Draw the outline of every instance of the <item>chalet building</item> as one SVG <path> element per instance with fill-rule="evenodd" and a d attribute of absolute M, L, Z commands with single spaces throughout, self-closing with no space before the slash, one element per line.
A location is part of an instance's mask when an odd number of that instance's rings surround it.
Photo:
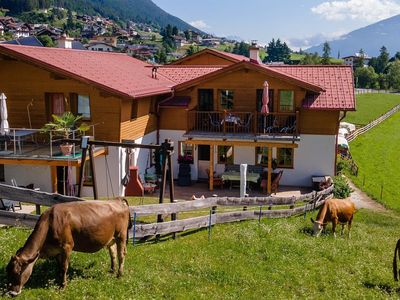
<path fill-rule="evenodd" d="M 363 59 L 363 66 L 367 67 L 371 59 L 372 58 L 365 54 L 356 53 L 355 55 L 348 56 L 341 58 L 344 60 L 344 64 L 349 66 L 353 67 L 357 60 Z"/>
<path fill-rule="evenodd" d="M 110 52 L 114 52 L 118 51 L 118 48 L 110 44 L 103 42 L 92 42 L 94 43 L 90 43 L 87 47 L 87 49 L 93 51 Z"/>
<path fill-rule="evenodd" d="M 168 138 L 174 141 L 176 149 L 173 159 L 177 163 L 178 155 L 192 155 L 191 180 L 207 179 L 207 170 L 221 173 L 228 167 L 243 163 L 267 170 L 271 179 L 272 165 L 283 171 L 281 185 L 310 186 L 312 175 L 335 175 L 335 167 L 337 135 L 341 112 L 356 110 L 351 66 L 267 66 L 259 62 L 257 49 L 252 49 L 251 58 L 208 49 L 181 59 L 172 64 L 156 68 L 124 54 L 70 50 L 66 49 L 25 47 L 10 45 L 0 45 L 0 92 L 7 94 L 8 120 L 12 128 L 40 128 L 50 119 L 50 114 L 70 110 L 85 117 L 85 122 L 94 126 L 95 139 L 114 141 L 128 140 L 138 143 L 159 143 Z M 0 164 L 4 165 L 4 179 L 19 178 L 26 184 L 33 182 L 44 190 L 60 191 L 59 179 L 67 176 L 70 182 L 76 182 L 81 162 L 79 157 L 64 157 L 19 155 L 19 151 L 14 149 L 13 153 L 0 152 Z M 123 195 L 124 190 L 120 182 L 124 175 L 125 150 L 109 148 L 107 153 L 104 149 L 96 149 L 95 156 L 96 169 L 102 176 L 98 176 L 99 195 L 104 195 L 113 187 L 115 194 Z M 146 150 L 135 150 L 131 163 L 137 165 L 141 174 L 150 170 L 152 155 Z M 269 113 L 261 113 L 264 82 L 269 84 Z M 63 166 L 72 166 L 73 172 L 66 175 Z M 176 163 L 174 175 L 178 176 L 178 164 Z M 26 112 L 31 102 L 30 118 Z"/>

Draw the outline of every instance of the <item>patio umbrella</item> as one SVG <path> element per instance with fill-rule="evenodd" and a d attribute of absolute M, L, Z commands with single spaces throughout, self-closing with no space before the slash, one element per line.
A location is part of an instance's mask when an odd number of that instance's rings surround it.
<path fill-rule="evenodd" d="M 9 132 L 9 124 L 7 118 L 8 120 L 8 115 L 6 101 L 7 97 L 3 94 L 5 93 L 1 93 L 0 96 L 0 119 L 1 117 L 0 134 L 3 135 L 4 135 Z"/>
<path fill-rule="evenodd" d="M 261 113 L 264 114 L 264 124 L 263 129 L 264 127 L 264 133 L 267 126 L 266 121 L 266 114 L 270 113 L 269 112 L 268 104 L 269 102 L 269 85 L 267 81 L 265 81 L 263 87 L 262 102 Z"/>
<path fill-rule="evenodd" d="M 262 104 L 261 113 L 266 114 L 270 113 L 269 112 L 268 103 L 269 105 L 269 85 L 267 81 L 265 81 L 264 84 L 262 99 Z"/>

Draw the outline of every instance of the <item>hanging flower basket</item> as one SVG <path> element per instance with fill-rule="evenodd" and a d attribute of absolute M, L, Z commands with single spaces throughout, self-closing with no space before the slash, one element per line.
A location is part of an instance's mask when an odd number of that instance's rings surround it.
<path fill-rule="evenodd" d="M 179 155 L 178 158 L 178 163 L 181 164 L 193 164 L 193 156 L 188 154 L 184 155 Z"/>

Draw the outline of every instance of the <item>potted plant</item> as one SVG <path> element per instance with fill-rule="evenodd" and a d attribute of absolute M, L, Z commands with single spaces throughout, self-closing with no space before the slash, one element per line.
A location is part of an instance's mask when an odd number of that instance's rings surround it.
<path fill-rule="evenodd" d="M 52 114 L 53 121 L 46 124 L 44 126 L 42 129 L 44 132 L 48 132 L 52 131 L 57 132 L 65 138 L 63 139 L 68 139 L 70 134 L 74 130 L 81 132 L 86 132 L 89 128 L 88 124 L 83 123 L 76 127 L 78 121 L 83 117 L 79 116 L 75 116 L 72 112 L 66 112 L 60 116 Z M 72 152 L 73 144 L 64 143 L 59 146 L 64 156 L 69 156 Z"/>

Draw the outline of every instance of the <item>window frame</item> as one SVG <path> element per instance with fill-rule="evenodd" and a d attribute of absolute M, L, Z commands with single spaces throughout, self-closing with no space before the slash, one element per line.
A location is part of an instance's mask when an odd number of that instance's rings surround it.
<path fill-rule="evenodd" d="M 220 89 L 218 90 L 219 100 L 219 105 L 222 110 L 233 110 L 235 105 L 234 106 L 235 90 L 229 89 Z M 228 97 L 228 95 L 224 95 L 223 93 L 224 91 L 230 93 L 232 93 L 232 99 L 227 99 L 225 100 L 226 102 L 224 106 L 223 102 L 223 96 Z M 231 102 L 231 106 L 230 108 L 228 104 L 230 100 Z"/>
<path fill-rule="evenodd" d="M 255 103 L 256 110 L 257 112 L 261 112 L 262 104 L 262 99 L 263 89 L 256 89 L 256 105 Z M 274 104 L 275 102 L 275 93 L 274 89 L 269 89 L 269 102 L 268 104 L 269 112 L 274 112 L 275 110 Z"/>
<path fill-rule="evenodd" d="M 261 147 L 257 146 L 256 148 L 255 146 L 255 165 L 266 166 L 268 166 L 268 161 L 269 159 L 268 154 L 269 150 L 268 152 L 269 147 Z M 263 159 L 263 153 L 260 154 L 262 154 L 261 161 L 262 162 L 258 163 L 258 155 L 261 153 L 257 153 L 259 152 L 257 151 L 261 149 L 266 149 L 266 154 L 267 160 L 266 158 L 266 163 L 262 163 Z"/>
<path fill-rule="evenodd" d="M 282 89 L 283 90 L 279 90 L 279 100 L 278 111 L 284 113 L 291 113 L 295 112 L 296 108 L 295 99 L 295 92 L 294 90 Z M 292 94 L 292 109 L 290 110 L 282 110 L 281 107 L 282 96 L 281 93 L 284 92 L 291 92 Z"/>
<path fill-rule="evenodd" d="M 233 144 L 231 145 L 218 145 L 217 148 L 217 162 L 218 164 L 229 165 L 233 165 L 234 163 L 234 155 L 235 149 L 234 151 L 234 146 Z M 227 158 L 226 161 L 224 161 L 220 160 L 220 147 L 229 148 L 231 147 L 232 149 L 232 154 L 231 163 L 230 161 L 229 163 Z M 225 156 L 227 152 L 226 150 L 225 154 Z"/>
<path fill-rule="evenodd" d="M 194 145 L 192 144 L 188 144 L 183 142 L 185 141 L 178 141 L 178 156 L 183 156 L 187 154 L 192 155 L 190 156 L 194 157 Z M 187 153 L 186 150 L 187 149 L 183 150 L 187 147 L 191 148 L 190 153 Z"/>
<path fill-rule="evenodd" d="M 82 94 L 74 92 L 69 94 L 70 100 L 70 104 L 69 109 L 73 114 L 78 116 L 82 116 L 82 121 L 91 121 L 92 117 L 91 100 L 90 94 Z M 89 101 L 89 111 L 90 115 L 88 119 L 88 117 L 83 117 L 83 115 L 82 114 L 78 112 L 79 106 L 79 99 L 80 95 L 82 97 L 87 97 Z"/>
<path fill-rule="evenodd" d="M 288 148 L 280 147 L 282 148 L 277 148 L 276 156 L 277 162 L 277 167 L 280 168 L 289 169 L 293 169 L 294 167 L 294 148 Z M 291 150 L 291 165 L 281 164 L 280 163 L 280 150 L 284 150 L 285 149 Z"/>
<path fill-rule="evenodd" d="M 138 101 L 134 100 L 132 101 L 131 102 L 131 107 L 130 120 L 133 121 L 138 119 L 139 117 L 139 106 Z M 134 110 L 136 111 L 134 117 Z"/>
<path fill-rule="evenodd" d="M 77 95 L 76 113 L 76 115 L 82 116 L 82 120 L 86 121 L 90 121 L 92 118 L 91 101 L 90 95 L 78 94 Z M 82 113 L 79 113 L 79 98 L 82 97 L 87 97 L 88 101 L 89 115 L 89 117 L 84 117 Z"/>

